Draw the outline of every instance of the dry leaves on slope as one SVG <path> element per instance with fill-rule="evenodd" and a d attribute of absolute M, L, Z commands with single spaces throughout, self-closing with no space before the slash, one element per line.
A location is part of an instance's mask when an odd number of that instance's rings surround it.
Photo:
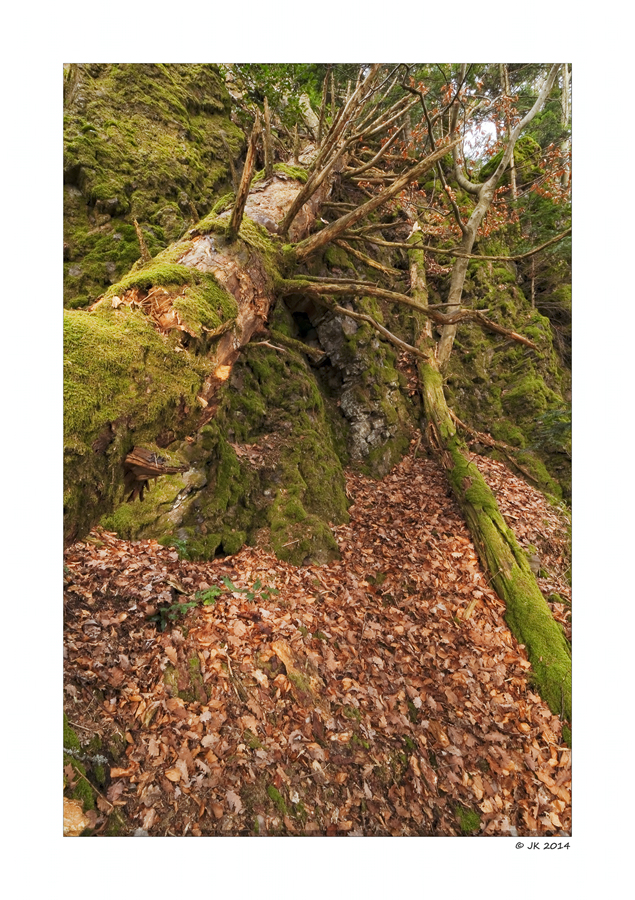
<path fill-rule="evenodd" d="M 434 462 L 407 457 L 380 483 L 359 475 L 348 475 L 348 494 L 354 498 L 350 524 L 335 529 L 343 559 L 328 566 L 293 567 L 253 547 L 212 562 L 191 562 L 153 541 L 126 542 L 102 531 L 66 553 L 66 706 L 70 721 L 102 736 L 102 746 L 116 749 L 107 800 L 120 806 L 129 821 L 153 834 L 255 834 L 449 835 L 462 833 L 456 808 L 472 809 L 480 815 L 480 835 L 552 835 L 570 832 L 570 751 L 561 740 L 561 723 L 528 685 L 528 661 L 505 625 L 503 604 L 489 586 L 443 474 Z M 536 534 L 556 545 L 564 525 L 533 490 L 489 462 L 483 469 L 510 510 L 523 510 L 527 541 L 539 547 Z M 212 606 L 195 606 L 161 633 L 146 613 L 225 583 L 228 578 L 236 591 L 225 589 Z M 258 582 L 279 591 L 249 599 L 244 592 Z"/>

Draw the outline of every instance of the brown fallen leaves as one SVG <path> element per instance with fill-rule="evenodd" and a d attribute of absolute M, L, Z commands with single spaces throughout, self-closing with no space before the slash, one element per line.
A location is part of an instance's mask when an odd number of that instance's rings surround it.
<path fill-rule="evenodd" d="M 123 812 L 132 830 L 141 827 L 153 835 L 313 834 L 318 835 L 461 835 L 459 808 L 478 813 L 482 835 L 564 835 L 571 831 L 570 750 L 561 739 L 561 724 L 528 683 L 529 663 L 504 622 L 504 605 L 489 586 L 459 512 L 434 461 L 409 456 L 381 482 L 350 474 L 351 524 L 335 528 L 343 559 L 328 566 L 293 567 L 253 547 L 213 562 L 191 562 L 153 541 L 126 542 L 101 531 L 66 553 L 66 712 L 82 735 L 99 734 L 112 757 L 106 797 Z M 498 462 L 478 461 L 521 540 L 537 548 L 546 573 L 540 585 L 568 602 L 566 521 Z M 163 604 L 188 601 L 214 585 L 224 589 L 213 605 L 194 607 L 162 632 L 145 615 Z M 246 595 L 258 581 L 279 593 Z M 557 610 L 568 627 L 568 604 Z M 104 829 L 107 803 L 95 829 Z"/>

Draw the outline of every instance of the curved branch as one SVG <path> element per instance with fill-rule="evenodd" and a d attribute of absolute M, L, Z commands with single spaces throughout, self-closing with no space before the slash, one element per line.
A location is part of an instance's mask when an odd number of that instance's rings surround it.
<path fill-rule="evenodd" d="M 497 185 L 511 158 L 516 142 L 520 134 L 527 124 L 532 121 L 535 116 L 541 109 L 546 99 L 552 88 L 559 69 L 560 64 L 553 64 L 534 104 L 519 123 L 513 129 L 510 134 L 508 142 L 502 157 L 496 169 L 485 184 L 489 186 L 490 184 Z"/>
<path fill-rule="evenodd" d="M 391 343 L 400 349 L 410 353 L 421 359 L 428 359 L 429 357 L 417 348 L 403 341 L 379 323 L 369 315 L 355 312 L 342 307 L 335 303 L 330 303 L 324 298 L 325 305 L 332 311 L 359 321 L 365 322 L 369 324 L 380 333 Z"/>
<path fill-rule="evenodd" d="M 299 292 L 317 297 L 324 295 L 349 296 L 369 295 L 408 306 L 428 316 L 435 324 L 443 326 L 457 324 L 463 322 L 473 322 L 480 325 L 483 329 L 496 333 L 523 344 L 535 350 L 539 350 L 538 346 L 527 338 L 490 320 L 479 311 L 463 309 L 459 309 L 447 314 L 439 313 L 434 307 L 422 305 L 407 295 L 372 286 L 366 283 L 316 283 L 299 278 L 281 283 L 280 289 L 282 294 L 290 294 Z"/>

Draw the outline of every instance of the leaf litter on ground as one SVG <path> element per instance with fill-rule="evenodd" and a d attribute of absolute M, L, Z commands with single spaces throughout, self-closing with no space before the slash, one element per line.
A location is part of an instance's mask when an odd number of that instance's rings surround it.
<path fill-rule="evenodd" d="M 65 553 L 65 712 L 83 739 L 98 735 L 112 757 L 94 834 L 104 833 L 110 804 L 118 806 L 131 827 L 156 835 L 482 835 L 567 836 L 571 830 L 571 751 L 562 738 L 562 724 L 531 686 L 529 661 L 504 622 L 504 605 L 489 585 L 464 522 L 437 462 L 411 453 L 381 481 L 348 472 L 351 523 L 334 528 L 342 559 L 327 565 L 292 566 L 257 548 L 245 547 L 236 555 L 204 562 L 189 561 L 153 540 L 127 541 L 97 530 Z M 475 458 L 522 544 L 540 556 L 539 585 L 570 636 L 569 546 L 566 515 L 497 461 Z"/>

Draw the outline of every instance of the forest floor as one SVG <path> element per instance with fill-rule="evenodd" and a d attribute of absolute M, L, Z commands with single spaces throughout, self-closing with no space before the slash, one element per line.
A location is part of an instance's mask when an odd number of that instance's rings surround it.
<path fill-rule="evenodd" d="M 489 585 L 442 470 L 431 458 L 410 455 L 381 481 L 349 473 L 350 524 L 335 528 L 342 559 L 329 565 L 295 567 L 253 547 L 210 562 L 189 561 L 152 540 L 128 542 L 104 531 L 95 532 L 65 553 L 65 713 L 84 747 L 75 753 L 96 790 L 96 808 L 85 813 L 91 834 L 112 833 L 113 812 L 120 811 L 120 833 L 159 835 L 484 835 L 565 836 L 571 833 L 571 751 L 562 738 L 561 723 L 532 687 L 526 651 L 513 638 L 504 620 L 504 605 Z M 498 462 L 474 457 L 522 545 L 536 549 L 541 570 L 538 581 L 554 612 L 570 640 L 569 540 L 566 515 Z M 68 796 L 81 778 L 69 763 L 65 768 Z"/>

